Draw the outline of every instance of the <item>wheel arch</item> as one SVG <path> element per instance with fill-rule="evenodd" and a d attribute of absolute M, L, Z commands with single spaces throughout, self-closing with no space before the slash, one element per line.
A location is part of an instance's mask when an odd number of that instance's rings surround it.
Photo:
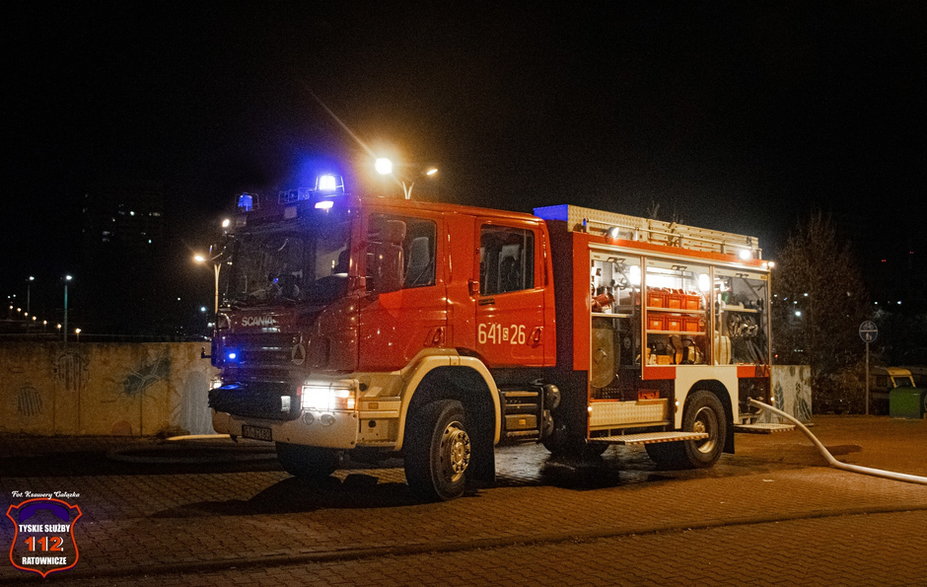
<path fill-rule="evenodd" d="M 703 390 L 711 393 L 717 397 L 721 404 L 725 412 L 725 418 L 727 424 L 723 451 L 729 453 L 734 453 L 733 407 L 730 393 L 725 385 L 718 380 L 710 379 L 696 381 L 687 392 L 685 403 L 683 407 L 683 414 L 690 398 L 695 391 Z"/>
<path fill-rule="evenodd" d="M 477 433 L 491 437 L 493 445 L 498 443 L 501 432 L 501 404 L 494 378 L 482 362 L 473 357 L 445 356 L 439 361 L 433 356 L 427 358 L 417 366 L 404 388 L 396 450 L 401 450 L 408 433 L 407 428 L 411 420 L 410 414 L 432 402 L 445 399 L 460 401 L 472 421 L 472 425 Z"/>

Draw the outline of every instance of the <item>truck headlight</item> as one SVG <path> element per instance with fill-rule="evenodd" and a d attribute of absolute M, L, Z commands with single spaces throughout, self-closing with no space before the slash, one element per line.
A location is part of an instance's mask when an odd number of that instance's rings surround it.
<path fill-rule="evenodd" d="M 301 406 L 303 410 L 310 410 L 322 412 L 347 411 L 355 410 L 356 401 L 354 387 L 346 385 L 342 382 L 327 383 L 315 382 L 308 382 L 301 387 Z"/>

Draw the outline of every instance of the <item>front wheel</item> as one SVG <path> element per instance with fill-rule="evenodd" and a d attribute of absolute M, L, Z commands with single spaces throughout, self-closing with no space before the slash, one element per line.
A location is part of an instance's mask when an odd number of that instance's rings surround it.
<path fill-rule="evenodd" d="M 341 460 L 339 452 L 333 449 L 306 446 L 277 442 L 276 449 L 278 459 L 285 471 L 298 478 L 310 480 L 320 480 L 326 478 L 338 468 Z"/>
<path fill-rule="evenodd" d="M 461 403 L 453 400 L 440 400 L 426 405 L 414 415 L 410 423 L 405 445 L 405 473 L 410 489 L 418 498 L 426 500 L 449 500 L 461 496 L 465 490 L 467 472 L 472 456 L 472 444 L 467 428 L 466 415 Z"/>

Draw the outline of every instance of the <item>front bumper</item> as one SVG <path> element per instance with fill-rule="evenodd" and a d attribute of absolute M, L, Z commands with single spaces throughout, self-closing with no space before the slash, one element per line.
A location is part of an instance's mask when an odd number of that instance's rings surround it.
<path fill-rule="evenodd" d="M 352 411 L 322 412 L 304 410 L 297 419 L 284 421 L 235 416 L 226 412 L 212 410 L 213 426 L 216 432 L 244 438 L 243 425 L 270 430 L 272 441 L 311 446 L 340 449 L 352 449 L 356 447 L 358 439 L 358 420 L 357 413 Z"/>

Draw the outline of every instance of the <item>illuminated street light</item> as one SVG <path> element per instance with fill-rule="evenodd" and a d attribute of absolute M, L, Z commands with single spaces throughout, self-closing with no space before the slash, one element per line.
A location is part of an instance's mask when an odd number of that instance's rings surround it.
<path fill-rule="evenodd" d="M 387 158 L 381 157 L 375 160 L 374 167 L 378 174 L 383 175 L 391 175 L 393 172 L 393 164 L 391 160 Z"/>
<path fill-rule="evenodd" d="M 407 182 L 394 174 L 394 165 L 390 159 L 383 157 L 375 159 L 374 167 L 378 174 L 386 176 L 387 175 L 392 176 L 402 188 L 405 200 L 410 200 L 415 181 Z M 431 177 L 438 173 L 438 168 L 432 167 L 422 172 L 423 176 Z"/>
<path fill-rule="evenodd" d="M 214 313 L 217 317 L 219 302 L 219 281 L 222 264 L 219 260 L 221 254 L 218 254 L 210 258 L 208 258 L 201 254 L 194 254 L 193 260 L 197 263 L 206 265 L 204 264 L 212 263 L 214 270 Z"/>
<path fill-rule="evenodd" d="M 34 276 L 29 276 L 26 281 L 27 291 L 27 301 L 26 305 L 27 311 L 31 311 L 31 284 L 35 280 Z"/>
<path fill-rule="evenodd" d="M 67 345 L 68 301 L 68 284 L 72 281 L 73 277 L 70 275 L 66 275 L 63 277 L 64 287 L 64 297 L 63 326 L 62 331 L 64 344 Z"/>
<path fill-rule="evenodd" d="M 75 332 L 76 337 L 76 341 L 79 342 L 79 336 L 82 331 L 81 328 L 75 328 L 74 332 Z"/>

